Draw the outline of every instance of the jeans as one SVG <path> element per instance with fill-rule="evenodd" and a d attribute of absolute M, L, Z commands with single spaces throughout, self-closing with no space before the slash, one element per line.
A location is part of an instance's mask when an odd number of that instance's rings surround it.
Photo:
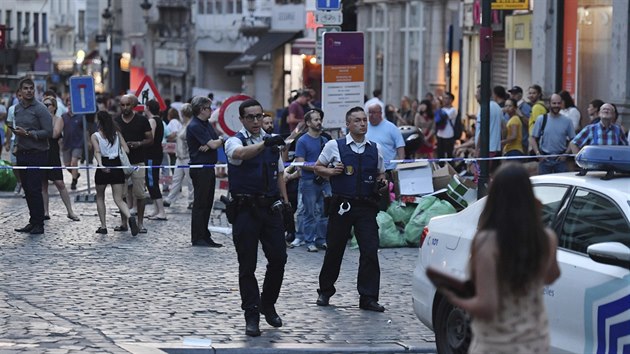
<path fill-rule="evenodd" d="M 326 242 L 326 230 L 328 222 L 328 218 L 323 215 L 324 197 L 331 195 L 331 188 L 329 182 L 325 182 L 321 185 L 317 184 L 311 179 L 307 179 L 301 178 L 299 185 L 299 193 L 302 199 L 302 204 L 304 212 L 302 222 L 304 235 L 303 239 L 307 245 L 321 245 Z"/>
<path fill-rule="evenodd" d="M 34 225 L 44 225 L 44 209 L 42 191 L 42 186 L 43 170 L 37 169 L 28 169 L 24 170 L 19 170 L 21 183 L 25 193 L 25 196 L 30 215 L 29 224 Z M 17 166 L 46 166 L 48 162 L 48 151 L 34 152 L 21 152 L 17 151 L 16 156 Z"/>
<path fill-rule="evenodd" d="M 566 160 L 562 160 L 562 161 L 554 159 L 545 159 L 539 162 L 538 171 L 540 175 L 546 174 L 566 172 L 568 171 L 568 168 Z"/>

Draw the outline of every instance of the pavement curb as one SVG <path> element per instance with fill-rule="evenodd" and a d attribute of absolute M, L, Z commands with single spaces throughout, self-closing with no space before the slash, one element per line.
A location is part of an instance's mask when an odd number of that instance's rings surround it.
<path fill-rule="evenodd" d="M 421 342 L 417 343 L 355 344 L 311 344 L 289 343 L 269 343 L 266 345 L 259 344 L 255 346 L 247 342 L 240 343 L 216 344 L 202 347 L 184 346 L 180 343 L 116 343 L 117 345 L 133 354 L 203 354 L 207 353 L 218 354 L 294 354 L 350 353 L 437 353 L 435 344 Z"/>

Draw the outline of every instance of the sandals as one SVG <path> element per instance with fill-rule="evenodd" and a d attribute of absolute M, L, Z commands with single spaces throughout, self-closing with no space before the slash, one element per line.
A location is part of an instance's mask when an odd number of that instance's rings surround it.
<path fill-rule="evenodd" d="M 107 228 L 101 227 L 99 227 L 96 231 L 97 234 L 106 234 L 108 233 Z"/>
<path fill-rule="evenodd" d="M 120 232 L 124 232 L 128 231 L 128 227 L 124 226 L 116 226 L 115 228 L 114 226 L 114 231 Z"/>
<path fill-rule="evenodd" d="M 78 216 L 74 215 L 72 215 L 68 214 L 67 217 L 68 218 L 72 220 L 73 221 L 80 221 L 80 218 Z"/>

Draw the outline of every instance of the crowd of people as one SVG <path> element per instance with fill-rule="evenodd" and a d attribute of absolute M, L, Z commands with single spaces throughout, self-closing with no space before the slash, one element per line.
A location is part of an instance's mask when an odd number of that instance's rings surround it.
<path fill-rule="evenodd" d="M 188 186 L 188 206 L 191 211 L 191 245 L 197 247 L 223 247 L 213 240 L 208 225 L 215 198 L 215 179 L 227 173 L 217 166 L 221 149 L 226 153 L 230 198 L 226 202 L 226 214 L 231 225 L 239 267 L 239 285 L 248 336 L 258 336 L 260 315 L 273 327 L 283 326 L 275 307 L 281 288 L 288 249 L 303 246 L 309 252 L 326 251 L 319 277 L 317 305 L 328 306 L 334 293 L 347 241 L 353 229 L 360 251 L 357 285 L 360 309 L 381 312 L 386 310 L 379 302 L 380 273 L 376 216 L 384 199 L 389 199 L 388 188 L 398 161 L 407 158 L 447 158 L 459 155 L 478 156 L 479 133 L 464 129 L 460 114 L 452 104 L 456 97 L 448 91 L 439 97 L 428 94 L 421 100 L 403 97 L 400 109 L 384 103 L 377 89 L 363 107 L 349 108 L 338 139 L 325 132 L 325 115 L 315 100 L 316 91 L 309 89 L 297 91 L 277 123 L 254 98 L 243 101 L 239 107 L 240 132 L 228 138 L 217 124 L 217 108 L 211 96 L 196 96 L 184 103 L 180 95 L 162 111 L 157 100 L 144 101 L 144 110 L 139 112 L 137 96 L 127 94 L 115 99 L 99 100 L 99 111 L 90 118 L 77 113 L 52 90 L 46 92 L 41 102 L 35 99 L 32 79 L 21 80 L 15 101 L 7 111 L 6 149 L 17 166 L 55 166 L 52 170 L 33 169 L 16 170 L 31 215 L 27 225 L 15 231 L 33 234 L 44 234 L 45 220 L 49 219 L 48 194 L 49 180 L 57 187 L 70 220 L 79 221 L 64 183 L 62 167 L 74 167 L 94 161 L 97 211 L 100 223 L 95 234 L 108 235 L 105 193 L 108 184 L 121 219 L 114 232 L 148 233 L 145 220 L 167 221 L 166 209 L 180 197 L 184 185 Z M 522 156 L 533 154 L 538 161 L 539 174 L 567 171 L 565 153 L 576 152 L 585 145 L 628 145 L 628 141 L 614 105 L 595 99 L 589 105 L 588 116 L 582 116 L 567 91 L 551 95 L 546 105 L 540 86 L 532 84 L 524 101 L 522 88 L 516 86 L 508 91 L 496 85 L 490 105 L 490 156 Z M 547 232 L 538 224 L 534 224 L 538 248 L 544 250 L 540 257 L 527 258 L 538 265 L 536 278 L 524 279 L 538 286 L 556 277 Z M 506 211 L 502 199 L 492 199 L 507 181 L 525 182 L 524 168 L 507 165 L 496 174 L 497 185 L 491 188 L 486 214 Z M 493 224 L 494 217 L 485 217 L 476 242 L 484 242 L 503 253 L 504 225 Z M 402 127 L 415 127 L 422 134 L 421 145 L 410 152 L 401 131 Z M 502 255 L 488 264 L 487 249 L 470 258 L 478 271 L 506 262 Z M 255 275 L 259 242 L 268 262 L 261 292 Z M 521 272 L 515 267 L 496 277 L 519 292 L 523 289 L 510 281 L 510 274 Z M 485 310 L 448 294 L 452 300 L 484 317 Z M 160 168 L 152 166 L 172 165 L 209 165 L 203 168 Z M 73 191 L 81 175 L 78 169 L 70 168 Z M 152 212 L 145 212 L 145 199 L 152 200 Z M 533 203 L 530 195 L 525 195 L 523 207 Z M 487 289 L 504 288 L 502 284 L 491 283 Z M 170 184 L 161 186 L 161 182 L 173 175 Z M 477 114 L 475 127 L 482 122 Z M 475 96 L 480 100 L 480 86 Z"/>

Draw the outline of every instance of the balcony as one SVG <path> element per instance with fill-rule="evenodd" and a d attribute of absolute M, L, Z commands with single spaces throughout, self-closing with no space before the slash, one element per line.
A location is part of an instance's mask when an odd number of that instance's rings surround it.
<path fill-rule="evenodd" d="M 190 0 L 160 0 L 156 1 L 156 3 L 157 8 L 175 8 L 190 9 L 192 6 L 192 1 Z"/>
<path fill-rule="evenodd" d="M 255 17 L 251 16 L 249 17 L 243 17 L 239 27 L 239 31 L 243 36 L 248 37 L 258 37 L 268 32 L 271 27 L 271 17 Z"/>

